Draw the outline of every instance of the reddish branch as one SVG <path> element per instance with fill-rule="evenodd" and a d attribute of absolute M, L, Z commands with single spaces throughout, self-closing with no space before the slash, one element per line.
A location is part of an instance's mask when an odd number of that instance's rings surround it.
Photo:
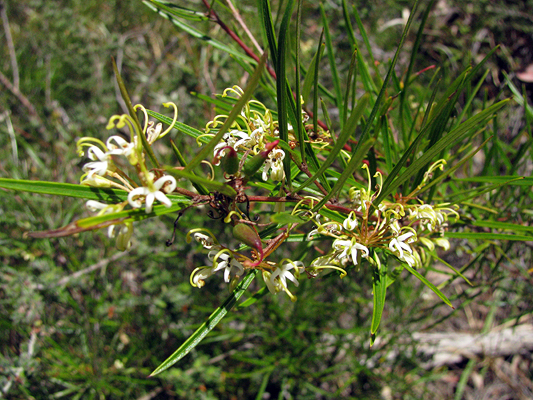
<path fill-rule="evenodd" d="M 207 0 L 203 0 L 204 3 L 208 10 L 208 14 L 212 21 L 216 22 L 232 39 L 236 41 L 239 46 L 245 51 L 248 56 L 252 58 L 259 63 L 260 59 L 236 34 L 222 21 L 218 15 L 210 6 Z M 270 75 L 276 80 L 276 75 L 274 70 L 271 67 L 267 65 L 267 69 Z"/>

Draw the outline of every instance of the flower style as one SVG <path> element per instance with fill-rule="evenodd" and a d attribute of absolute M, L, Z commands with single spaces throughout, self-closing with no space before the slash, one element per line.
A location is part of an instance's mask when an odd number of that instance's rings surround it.
<path fill-rule="evenodd" d="M 336 239 L 333 243 L 333 248 L 337 251 L 342 251 L 335 257 L 344 265 L 350 261 L 355 265 L 358 265 L 358 251 L 362 251 L 361 257 L 365 258 L 369 256 L 369 251 L 367 247 L 361 244 L 356 242 L 355 238 L 352 237 L 351 239 Z"/>
<path fill-rule="evenodd" d="M 136 197 L 145 196 L 146 208 L 146 214 L 151 213 L 154 201 L 158 200 L 167 207 L 170 207 L 172 203 L 161 189 L 168 183 L 168 185 L 164 189 L 166 193 L 172 192 L 176 187 L 176 181 L 174 177 L 167 175 L 161 177 L 147 187 L 139 187 L 131 191 L 128 195 L 128 203 L 134 208 L 140 208 L 143 204 L 137 199 L 133 199 Z"/>

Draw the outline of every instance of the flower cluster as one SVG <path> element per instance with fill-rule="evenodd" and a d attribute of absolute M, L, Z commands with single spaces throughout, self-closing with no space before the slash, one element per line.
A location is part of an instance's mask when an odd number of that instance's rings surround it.
<path fill-rule="evenodd" d="M 200 195 L 177 187 L 176 178 L 163 172 L 171 170 L 161 168 L 152 150 L 152 144 L 167 134 L 177 121 L 177 107 L 172 103 L 163 104 L 174 108 L 174 120 L 164 132 L 162 124 L 149 121 L 147 112 L 140 104 L 133 108 L 144 113 L 144 127 L 128 115 L 112 116 L 107 129 L 128 127 L 130 134 L 129 140 L 117 135 L 110 136 L 105 143 L 97 139 L 85 137 L 78 141 L 78 152 L 90 158 L 83 168 L 81 184 L 101 188 L 118 188 L 127 192 L 127 199 L 117 204 L 106 204 L 92 200 L 86 203 L 88 209 L 101 215 L 123 212 L 124 208 L 143 209 L 148 214 L 152 213 L 156 201 L 169 208 L 173 204 L 167 195 L 174 192 L 185 193 L 190 199 L 189 207 L 207 205 L 216 210 L 217 214 L 209 213 L 211 217 L 221 219 L 232 226 L 234 238 L 252 250 L 249 256 L 220 244 L 212 232 L 205 229 L 191 229 L 187 235 L 187 242 L 196 241 L 206 250 L 210 265 L 195 268 L 190 277 L 191 286 L 203 288 L 207 279 L 220 271 L 224 281 L 234 288 L 247 269 L 260 271 L 267 288 L 273 294 L 286 293 L 292 301 L 297 300 L 289 288 L 291 284 L 297 287 L 302 273 L 312 278 L 327 270 L 336 270 L 343 278 L 349 269 L 360 269 L 367 262 L 374 268 L 381 268 L 381 258 L 389 256 L 412 268 L 418 268 L 426 263 L 436 246 L 448 249 L 450 244 L 443 236 L 449 217 L 459 217 L 458 213 L 447 204 L 431 205 L 423 202 L 415 196 L 428 182 L 437 168 L 442 170 L 445 163 L 442 159 L 430 166 L 419 186 L 407 196 L 397 196 L 394 201 L 377 201 L 383 186 L 383 177 L 379 171 L 372 178 L 367 164 L 362 166 L 367 175 L 367 184 L 351 188 L 334 203 L 329 203 L 325 208 L 316 210 L 314 206 L 322 200 L 315 196 L 278 197 L 274 212 L 284 209 L 293 201 L 298 201 L 290 213 L 291 217 L 278 236 L 264 241 L 260 237 L 257 227 L 261 225 L 248 215 L 251 197 L 244 192 L 249 181 L 258 173 L 263 181 L 281 182 L 281 189 L 285 184 L 284 160 L 289 155 L 280 146 L 278 125 L 273 112 L 257 100 L 249 100 L 219 143 L 214 144 L 211 179 L 217 178 L 213 166 L 221 166 L 226 186 L 229 190 Z M 329 242 L 329 249 L 318 249 L 322 254 L 306 263 L 285 258 L 280 261 L 272 261 L 270 256 L 296 229 L 300 232 L 308 226 L 304 221 L 311 221 L 315 227 L 304 233 L 308 241 Z M 133 231 L 133 219 L 123 218 L 110 221 L 108 237 L 115 237 L 118 250 L 130 248 Z M 198 144 L 216 136 L 228 115 L 219 115 L 206 125 L 205 133 L 196 138 Z M 324 151 L 330 145 L 329 133 L 322 131 L 314 134 L 310 143 L 317 152 Z M 243 92 L 238 86 L 224 90 L 223 96 L 241 97 Z M 288 126 L 290 147 L 302 146 L 296 139 L 292 127 Z M 194 182 L 193 175 L 177 171 L 174 176 L 188 176 Z M 243 213 L 237 203 L 247 203 L 248 211 Z M 302 113 L 302 123 L 308 119 L 307 114 Z M 336 206 L 337 212 L 331 212 L 331 206 Z M 126 169 L 135 170 L 134 174 L 128 173 Z M 325 194 L 323 186 L 316 186 Z"/>
<path fill-rule="evenodd" d="M 411 267 L 420 267 L 426 258 L 426 252 L 421 245 L 433 252 L 436 244 L 444 249 L 449 249 L 449 241 L 441 236 L 451 213 L 455 218 L 460 218 L 456 211 L 445 204 L 434 206 L 418 200 L 418 204 L 407 204 L 413 197 L 412 195 L 394 202 L 383 202 L 376 206 L 373 202 L 380 194 L 382 183 L 381 173 L 377 172 L 374 177 L 378 181 L 377 190 L 373 191 L 370 185 L 371 179 L 367 164 L 362 164 L 368 175 L 368 188 L 350 188 L 349 197 L 353 209 L 343 222 L 331 221 L 317 213 L 313 219 L 316 228 L 308 234 L 308 239 L 312 240 L 318 235 L 334 237 L 330 251 L 325 255 L 317 258 L 310 263 L 317 270 L 329 265 L 344 268 L 351 265 L 358 266 L 362 259 L 369 259 L 369 263 L 376 264 L 378 250 L 387 252 Z M 429 172 L 442 167 L 443 159 L 430 166 Z M 423 185 L 431 175 L 427 173 Z M 374 257 L 368 257 L 373 253 Z"/>
<path fill-rule="evenodd" d="M 172 176 L 163 174 L 159 169 L 149 170 L 146 163 L 146 151 L 155 141 L 165 136 L 172 128 L 177 119 L 177 106 L 173 103 L 164 103 L 166 107 L 172 106 L 174 110 L 174 119 L 171 125 L 163 132 L 161 123 L 156 124 L 148 119 L 147 110 L 141 105 L 134 106 L 134 110 L 141 110 L 144 115 L 144 127 L 141 129 L 138 123 L 128 115 L 116 115 L 110 118 L 107 129 L 128 127 L 130 134 L 129 141 L 118 135 L 110 136 L 105 143 L 98 139 L 89 137 L 84 137 L 77 141 L 78 154 L 82 156 L 86 155 L 91 161 L 82 166 L 85 174 L 81 176 L 81 184 L 101 188 L 117 188 L 128 192 L 127 200 L 117 204 L 106 204 L 92 200 L 86 202 L 86 207 L 99 215 L 120 212 L 128 205 L 133 208 L 145 208 L 145 213 L 151 213 L 156 200 L 167 207 L 171 206 L 171 201 L 166 195 L 176 190 L 176 179 Z M 123 251 L 131 247 L 131 239 L 133 232 L 133 224 L 131 220 L 120 224 L 113 224 L 108 227 L 108 237 L 116 237 L 116 244 L 118 249 Z M 122 164 L 129 165 L 135 169 L 135 175 L 130 174 L 118 166 Z M 128 163 L 120 163 L 121 156 Z"/>

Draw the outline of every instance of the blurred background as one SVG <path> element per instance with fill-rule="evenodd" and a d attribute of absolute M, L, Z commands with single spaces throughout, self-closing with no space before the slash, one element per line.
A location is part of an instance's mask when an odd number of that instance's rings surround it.
<path fill-rule="evenodd" d="M 152 379 L 147 377 L 228 295 L 226 284 L 214 278 L 200 291 L 189 284 L 190 271 L 206 262 L 206 257 L 183 239 L 189 227 L 210 227 L 203 209 L 194 210 L 183 217 L 175 244 L 168 249 L 164 243 L 172 234 L 173 216 L 150 221 L 137 228 L 130 251 L 118 252 L 104 230 L 51 240 L 23 239 L 23 232 L 57 228 L 88 214 L 82 200 L 0 190 L 0 397 L 19 399 L 293 399 L 351 398 L 364 399 L 532 399 L 531 313 L 533 309 L 532 242 L 479 244 L 456 241 L 445 259 L 459 268 L 470 263 L 474 288 L 454 279 L 444 290 L 457 309 L 451 310 L 411 276 L 391 286 L 377 345 L 369 347 L 372 299 L 370 278 L 361 273 L 339 279 L 302 280 L 295 305 L 284 296 L 267 296 L 252 306 L 232 311 L 202 343 L 176 366 Z M 211 106 L 193 94 L 212 96 L 235 84 L 245 85 L 247 75 L 232 57 L 178 29 L 139 1 L 67 0 L 30 0 L 23 2 L 0 0 L 2 22 L 0 53 L 0 177 L 78 183 L 84 161 L 76 153 L 76 141 L 83 136 L 106 138 L 108 117 L 124 112 L 111 65 L 114 56 L 133 101 L 165 114 L 161 102 L 172 101 L 179 106 L 179 120 L 201 130 L 215 114 Z M 479 62 L 496 44 L 501 47 L 485 66 L 490 70 L 476 102 L 512 96 L 505 75 L 530 100 L 533 78 L 533 1 L 489 0 L 472 1 L 444 0 L 434 2 L 414 71 L 433 65 L 442 67 L 442 80 L 449 83 L 469 64 Z M 393 56 L 412 1 L 360 1 L 357 6 L 377 61 L 384 64 Z M 493 129 L 502 144 L 502 153 L 515 151 L 532 137 L 523 106 L 515 102 L 500 113 Z M 340 0 L 323 2 L 332 26 L 340 71 L 348 71 L 350 59 Z M 302 56 L 306 61 L 312 58 L 322 29 L 317 3 L 303 2 Z M 512 343 L 507 351 L 479 351 L 481 333 L 500 332 L 499 342 Z M 234 3 L 252 31 L 257 27 L 257 2 L 249 0 Z M 199 22 L 194 27 L 234 47 L 223 31 L 211 22 Z M 407 68 L 419 18 L 405 46 L 406 50 L 398 65 L 399 70 Z M 174 131 L 173 138 L 189 155 L 197 151 L 195 142 Z M 239 32 L 225 1 L 215 2 L 215 10 Z M 436 268 L 427 277 L 437 284 L 453 279 Z M 201 1 L 185 0 L 174 3 L 203 12 L 207 9 Z M 159 144 L 157 152 L 174 164 L 170 149 Z M 420 75 L 418 90 L 423 91 L 431 76 Z M 506 175 L 512 166 L 501 165 L 501 174 Z M 452 346 L 455 357 L 442 355 Z M 284 5 L 272 1 L 274 12 Z M 326 61 L 323 83 L 328 84 Z M 263 284 L 253 282 L 252 293 Z"/>

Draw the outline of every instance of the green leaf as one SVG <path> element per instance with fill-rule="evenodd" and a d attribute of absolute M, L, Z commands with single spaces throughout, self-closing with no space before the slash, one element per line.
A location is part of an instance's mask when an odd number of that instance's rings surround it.
<path fill-rule="evenodd" d="M 446 232 L 445 236 L 449 238 L 459 238 L 473 240 L 477 239 L 486 240 L 500 240 L 523 241 L 533 241 L 533 236 L 523 235 L 506 234 L 502 233 L 468 232 Z"/>
<path fill-rule="evenodd" d="M 403 266 L 420 280 L 434 292 L 435 292 L 440 299 L 445 303 L 451 307 L 455 309 L 447 297 L 434 285 L 423 276 L 417 271 L 407 264 L 404 263 Z"/>
<path fill-rule="evenodd" d="M 518 231 L 522 231 L 533 232 L 533 226 L 522 225 L 518 224 L 502 222 L 494 221 L 483 220 L 481 221 L 476 221 L 471 225 L 479 227 L 485 227 L 494 229 L 498 229 Z"/>
<path fill-rule="evenodd" d="M 303 189 L 313 182 L 326 171 L 337 158 L 340 152 L 348 140 L 355 131 L 359 121 L 363 115 L 369 100 L 369 95 L 365 94 L 360 98 L 347 123 L 341 132 L 327 158 L 321 165 L 318 171 L 304 182 L 298 189 L 298 191 Z"/>
<path fill-rule="evenodd" d="M 335 104 L 339 112 L 339 121 L 344 121 L 343 115 L 342 98 L 342 94 L 339 76 L 338 71 L 337 64 L 335 60 L 335 54 L 329 29 L 328 18 L 325 11 L 324 7 L 322 3 L 320 3 L 320 12 L 321 14 L 325 40 L 327 51 L 327 55 L 329 60 L 331 73 L 331 77 L 333 81 L 335 96 Z"/>
<path fill-rule="evenodd" d="M 384 198 L 414 175 L 442 151 L 445 149 L 453 146 L 465 138 L 471 131 L 479 125 L 483 125 L 491 118 L 493 114 L 505 105 L 510 100 L 506 99 L 491 106 L 467 120 L 443 137 L 421 156 L 414 161 L 406 170 L 391 183 L 395 173 L 391 173 L 384 183 L 380 194 L 373 203 L 373 207 L 377 207 Z M 410 153 L 412 145 L 406 153 Z"/>
<path fill-rule="evenodd" d="M 505 184 L 509 184 L 517 186 L 533 186 L 533 177 L 515 176 L 485 176 L 465 178 L 454 178 L 455 181 L 464 182 L 487 183 Z"/>
<path fill-rule="evenodd" d="M 200 185 L 211 190 L 212 191 L 216 191 L 225 195 L 229 197 L 234 198 L 237 194 L 234 188 L 225 183 L 211 180 L 203 177 L 198 176 L 192 173 L 188 172 L 184 170 L 176 169 L 172 167 L 166 166 L 164 168 L 166 172 L 175 177 L 180 178 L 184 178 L 190 181 Z"/>
<path fill-rule="evenodd" d="M 375 335 L 380 324 L 384 308 L 386 296 L 387 286 L 387 270 L 386 265 L 382 264 L 380 269 L 374 268 L 373 275 L 373 312 L 371 326 L 371 335 Z"/>
<path fill-rule="evenodd" d="M 98 188 L 77 184 L 61 183 L 42 181 L 21 180 L 0 178 L 0 187 L 3 188 L 26 192 L 37 193 L 61 196 L 80 198 L 100 201 L 108 203 L 117 203 L 127 200 L 128 192 L 123 190 L 106 188 Z"/>
<path fill-rule="evenodd" d="M 0 188 L 10 189 L 24 192 L 37 193 L 61 196 L 80 198 L 88 200 L 94 200 L 112 204 L 116 204 L 127 200 L 128 192 L 123 190 L 107 188 L 98 188 L 77 184 L 60 183 L 43 181 L 21 180 L 14 179 L 0 178 Z M 185 196 L 173 194 L 168 194 L 167 197 L 174 203 L 184 203 L 191 202 L 189 198 Z"/>
<path fill-rule="evenodd" d="M 294 215 L 289 212 L 285 212 L 281 213 L 273 214 L 270 219 L 272 223 L 277 223 L 283 225 L 291 224 L 296 223 L 296 224 L 300 223 L 304 223 L 308 221 L 309 220 L 299 215 Z"/>
<path fill-rule="evenodd" d="M 161 10 L 165 11 L 168 13 L 187 20 L 194 21 L 205 21 L 209 20 L 205 13 L 181 7 L 172 3 L 156 1 L 157 0 L 148 0 Z"/>
<path fill-rule="evenodd" d="M 292 97 L 292 92 L 287 82 L 286 73 L 286 51 L 288 32 L 294 1 L 289 0 L 286 8 L 283 17 L 280 27 L 277 52 L 277 61 L 275 65 L 276 77 L 277 106 L 278 112 L 278 127 L 280 140 L 288 143 L 288 126 L 287 115 L 288 113 L 287 106 L 290 102 Z M 286 179 L 289 187 L 291 186 L 291 174 L 290 167 L 291 159 L 286 156 L 283 161 Z M 293 124 L 294 129 L 297 129 L 297 124 Z"/>
<path fill-rule="evenodd" d="M 234 106 L 225 122 L 220 129 L 215 137 L 212 138 L 193 159 L 188 165 L 185 170 L 187 173 L 191 171 L 205 159 L 212 154 L 213 150 L 223 137 L 223 136 L 229 129 L 241 111 L 244 106 L 250 99 L 261 77 L 267 57 L 266 51 L 262 56 L 260 62 L 256 68 L 253 75 L 251 77 L 247 86 L 242 95 Z"/>
<path fill-rule="evenodd" d="M 185 356 L 201 342 L 205 337 L 220 321 L 233 307 L 242 296 L 255 277 L 256 275 L 256 271 L 250 271 L 241 281 L 227 300 L 208 317 L 207 321 L 202 324 L 175 352 L 153 371 L 149 376 L 154 376 L 169 368 Z"/>
<path fill-rule="evenodd" d="M 146 0 L 142 2 L 151 9 L 170 21 L 175 25 L 195 38 L 202 40 L 214 47 L 225 52 L 250 63 L 255 63 L 255 60 L 241 52 L 234 49 L 212 38 L 204 33 L 181 21 L 174 15 L 160 7 L 160 2 L 153 0 Z"/>

